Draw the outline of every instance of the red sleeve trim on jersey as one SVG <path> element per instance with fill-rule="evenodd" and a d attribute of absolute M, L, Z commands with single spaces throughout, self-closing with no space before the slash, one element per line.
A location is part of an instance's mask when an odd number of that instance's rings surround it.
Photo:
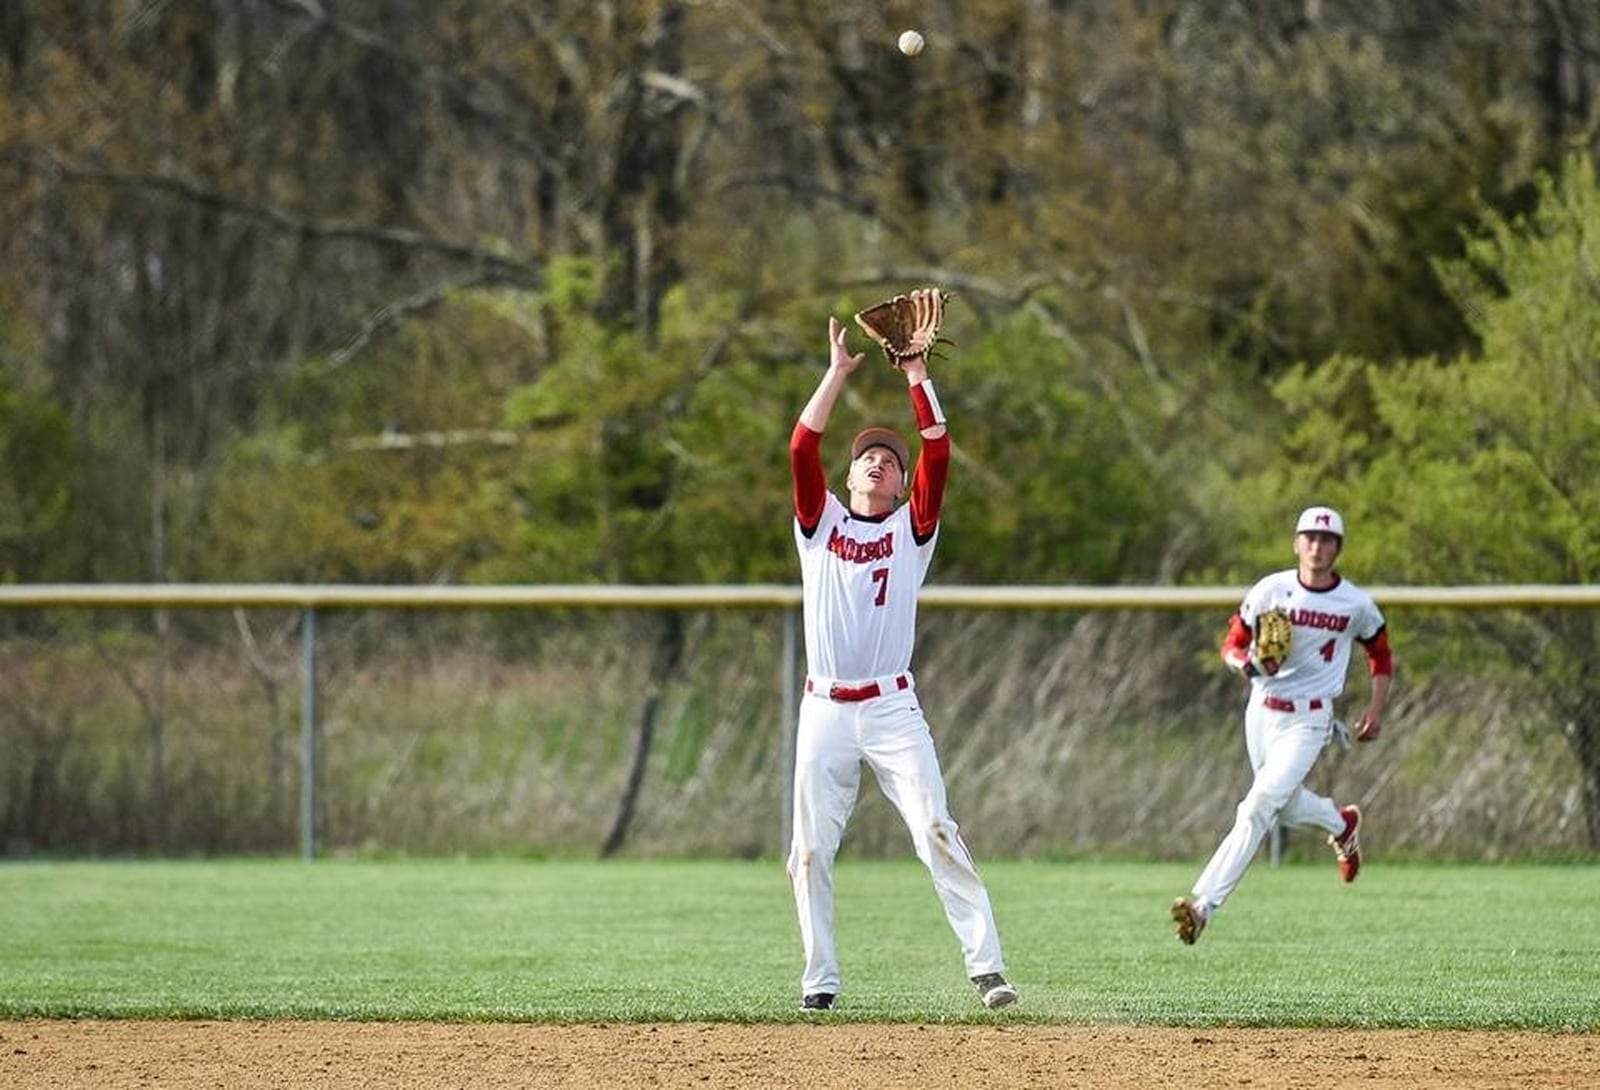
<path fill-rule="evenodd" d="M 1369 639 L 1360 641 L 1368 657 L 1369 673 L 1373 676 L 1393 676 L 1393 656 L 1388 642 L 1386 626 Z"/>
<path fill-rule="evenodd" d="M 920 545 L 926 543 L 936 531 L 941 513 L 942 499 L 947 481 L 951 450 L 950 440 L 947 433 L 937 438 L 923 440 L 917 461 L 910 494 L 911 517 L 914 540 Z"/>
<path fill-rule="evenodd" d="M 826 499 L 826 479 L 820 452 L 822 433 L 814 431 L 802 423 L 797 423 L 791 437 L 790 454 L 793 483 L 793 500 L 796 517 L 802 531 L 808 537 L 817 529 L 825 509 Z"/>
<path fill-rule="evenodd" d="M 1250 629 L 1244 623 L 1240 614 L 1236 613 L 1229 619 L 1229 627 L 1221 647 L 1221 656 L 1224 663 L 1235 670 L 1242 669 L 1250 660 L 1250 647 L 1253 637 Z"/>

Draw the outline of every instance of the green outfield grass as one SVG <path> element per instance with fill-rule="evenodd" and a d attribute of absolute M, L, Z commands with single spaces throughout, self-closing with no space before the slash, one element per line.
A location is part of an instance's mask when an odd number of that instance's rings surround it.
<path fill-rule="evenodd" d="M 0 1016 L 608 1021 L 665 1020 L 780 1021 L 797 1018 L 799 950 L 786 879 L 778 861 L 269 861 L 0 863 Z M 924 870 L 915 862 L 845 861 L 839 867 L 839 939 L 846 980 L 837 1019 L 931 1022 L 984 1021 L 1600 1029 L 1600 868 L 1591 865 L 1474 867 L 1372 864 L 1353 887 L 1338 883 L 1332 864 L 1256 865 L 1195 948 L 1172 937 L 1166 909 L 1199 865 L 994 862 L 985 867 L 1022 1005 L 993 1015 L 977 1005 Z"/>

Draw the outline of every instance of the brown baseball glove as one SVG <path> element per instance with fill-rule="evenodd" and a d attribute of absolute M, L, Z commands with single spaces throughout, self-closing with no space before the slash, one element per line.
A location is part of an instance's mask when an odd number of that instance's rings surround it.
<path fill-rule="evenodd" d="M 1254 648 L 1254 658 L 1259 670 L 1269 675 L 1275 674 L 1289 656 L 1293 645 L 1293 626 L 1288 614 L 1282 607 L 1261 611 L 1256 618 Z"/>
<path fill-rule="evenodd" d="M 898 368 L 904 359 L 926 355 L 938 340 L 947 294 L 936 288 L 925 288 L 894 296 L 855 314 L 854 319 L 863 332 L 881 347 L 889 363 Z"/>

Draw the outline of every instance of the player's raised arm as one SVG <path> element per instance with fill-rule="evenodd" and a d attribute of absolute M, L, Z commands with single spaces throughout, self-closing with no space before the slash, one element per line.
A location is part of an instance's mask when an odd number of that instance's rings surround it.
<path fill-rule="evenodd" d="M 902 359 L 901 368 L 907 377 L 908 388 L 919 433 L 923 439 L 910 489 L 910 500 L 914 535 L 923 542 L 936 530 L 942 508 L 942 499 L 947 481 L 951 448 L 945 416 L 928 373 L 926 354 L 919 354 Z"/>
<path fill-rule="evenodd" d="M 790 448 L 794 506 L 797 519 L 808 534 L 818 525 L 825 507 L 826 479 L 820 452 L 820 439 L 847 378 L 862 362 L 864 354 L 851 354 L 845 344 L 846 326 L 830 314 L 829 325 L 830 360 L 826 372 L 802 411 L 792 434 Z"/>
<path fill-rule="evenodd" d="M 859 367 L 865 357 L 862 353 L 851 354 L 845 342 L 847 327 L 831 314 L 829 320 L 830 359 L 828 368 L 800 415 L 799 423 L 819 434 L 825 431 L 831 413 L 849 375 Z"/>

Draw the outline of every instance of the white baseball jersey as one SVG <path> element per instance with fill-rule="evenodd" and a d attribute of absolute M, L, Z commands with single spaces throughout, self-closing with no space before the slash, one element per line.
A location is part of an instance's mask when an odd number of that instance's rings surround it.
<path fill-rule="evenodd" d="M 1370 595 L 1343 576 L 1332 587 L 1318 590 L 1305 587 L 1299 580 L 1297 569 L 1288 569 L 1265 576 L 1249 590 L 1239 610 L 1239 618 L 1254 631 L 1257 617 L 1265 610 L 1282 607 L 1289 615 L 1294 631 L 1292 650 L 1276 675 L 1255 677 L 1253 684 L 1269 695 L 1289 699 L 1338 697 L 1344 690 L 1353 641 L 1373 639 L 1384 627 L 1386 619 Z"/>
<path fill-rule="evenodd" d="M 920 545 L 914 539 L 910 504 L 903 504 L 883 516 L 856 516 L 830 492 L 816 530 L 808 536 L 795 520 L 794 533 L 802 567 L 805 626 L 806 661 L 812 674 L 848 681 L 861 681 L 907 672 L 913 652 L 919 590 L 927 574 L 937 542 L 938 530 Z"/>

